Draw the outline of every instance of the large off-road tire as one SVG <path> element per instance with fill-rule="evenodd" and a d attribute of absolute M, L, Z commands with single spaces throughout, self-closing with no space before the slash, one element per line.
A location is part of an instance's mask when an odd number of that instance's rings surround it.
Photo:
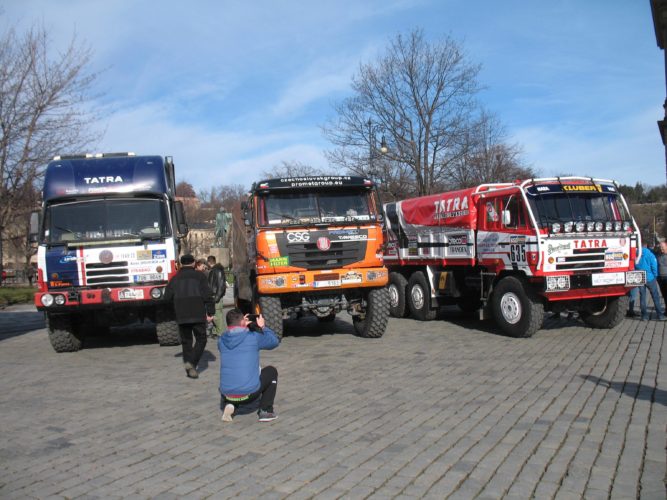
<path fill-rule="evenodd" d="M 59 353 L 66 352 L 74 352 L 81 349 L 83 337 L 76 327 L 75 323 L 69 315 L 51 315 L 47 314 L 47 329 L 50 342 L 54 350 Z"/>
<path fill-rule="evenodd" d="M 408 308 L 406 306 L 406 292 L 408 284 L 408 280 L 401 274 L 397 272 L 392 272 L 389 276 L 389 283 L 387 286 L 390 302 L 390 312 L 391 316 L 399 318 L 405 317 L 408 312 Z"/>
<path fill-rule="evenodd" d="M 428 321 L 436 318 L 438 310 L 431 306 L 431 300 L 430 287 L 427 279 L 422 271 L 416 271 L 410 277 L 407 287 L 407 301 L 410 312 L 414 318 L 423 321 Z"/>
<path fill-rule="evenodd" d="M 629 296 L 621 296 L 619 297 L 608 297 L 599 311 L 594 312 L 587 310 L 583 310 L 579 311 L 579 315 L 586 325 L 593 328 L 602 329 L 610 329 L 620 324 L 625 316 L 628 309 Z"/>
<path fill-rule="evenodd" d="M 284 327 L 281 302 L 279 297 L 265 295 L 263 296 L 259 296 L 258 301 L 260 311 L 265 320 L 265 324 L 272 330 L 274 331 L 279 339 L 282 339 Z"/>
<path fill-rule="evenodd" d="M 377 338 L 382 337 L 385 332 L 387 323 L 389 316 L 389 294 L 385 287 L 370 290 L 366 298 L 366 310 L 363 318 L 357 316 L 353 316 L 353 323 L 356 333 L 360 336 L 366 338 Z"/>
<path fill-rule="evenodd" d="M 495 288 L 491 298 L 493 314 L 496 322 L 504 332 L 514 337 L 521 338 L 531 337 L 542 326 L 544 318 L 544 306 L 537 296 L 529 290 L 519 278 L 513 276 L 509 276 L 501 279 Z"/>
<path fill-rule="evenodd" d="M 180 345 L 181 341 L 179 333 L 178 325 L 175 320 L 174 312 L 169 307 L 160 307 L 156 312 L 156 331 L 158 342 L 160 346 L 171 346 Z"/>
<path fill-rule="evenodd" d="M 239 288 L 238 283 L 235 279 L 233 290 L 234 305 L 245 314 L 256 313 L 253 309 L 250 301 L 243 299 L 239 297 Z"/>

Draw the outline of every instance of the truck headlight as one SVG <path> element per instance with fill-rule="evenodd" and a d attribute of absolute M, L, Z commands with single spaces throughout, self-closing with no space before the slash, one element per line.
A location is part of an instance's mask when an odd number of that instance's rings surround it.
<path fill-rule="evenodd" d="M 581 221 L 575 223 L 575 230 L 578 232 L 583 232 L 585 228 L 585 223 Z"/>
<path fill-rule="evenodd" d="M 605 223 L 605 231 L 612 231 L 613 227 L 613 223 L 609 221 Z M 602 223 L 600 223 L 598 224 L 602 225 Z"/>
<path fill-rule="evenodd" d="M 565 275 L 566 276 L 548 276 L 546 279 L 546 291 L 566 291 L 570 289 L 570 281 L 569 276 Z"/>
<path fill-rule="evenodd" d="M 646 276 L 644 271 L 627 271 L 626 274 L 626 285 L 640 285 L 645 283 Z"/>
<path fill-rule="evenodd" d="M 569 222 L 565 222 L 563 226 L 564 232 L 568 233 L 572 232 L 574 225 L 574 223 L 570 221 Z"/>
<path fill-rule="evenodd" d="M 561 231 L 562 227 L 562 226 L 560 223 L 556 222 L 557 223 L 552 223 L 551 228 L 551 232 L 554 233 L 558 233 Z"/>
<path fill-rule="evenodd" d="M 42 295 L 41 300 L 41 304 L 42 302 L 43 306 L 48 307 L 52 306 L 54 302 L 54 297 L 50 294 L 46 294 Z"/>
<path fill-rule="evenodd" d="M 623 230 L 625 231 L 629 231 L 631 228 L 631 223 L 629 221 L 625 221 L 624 223 L 623 221 Z"/>
<path fill-rule="evenodd" d="M 623 225 L 621 221 L 618 221 L 614 222 L 614 230 L 617 231 L 621 231 L 623 227 Z"/>
<path fill-rule="evenodd" d="M 58 294 L 54 296 L 54 298 L 55 304 L 61 306 L 65 304 L 66 300 L 64 295 Z"/>
<path fill-rule="evenodd" d="M 589 232 L 596 230 L 596 223 L 592 221 L 590 221 L 586 223 L 586 230 Z"/>
<path fill-rule="evenodd" d="M 152 288 L 150 292 L 151 297 L 156 300 L 161 298 L 162 296 L 162 288 Z"/>

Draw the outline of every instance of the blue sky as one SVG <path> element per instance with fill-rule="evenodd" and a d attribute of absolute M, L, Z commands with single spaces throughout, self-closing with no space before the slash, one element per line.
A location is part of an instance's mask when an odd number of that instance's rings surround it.
<path fill-rule="evenodd" d="M 662 117 L 665 95 L 664 56 L 655 43 L 649 0 L 566 0 L 545 2 L 522 0 L 372 0 L 268 1 L 181 1 L 3 0 L 0 4 L 0 29 L 41 24 L 50 32 L 54 52 L 66 46 L 74 33 L 93 49 L 92 69 L 103 71 L 94 89 L 104 94 L 93 103 L 107 115 L 101 125 L 106 131 L 98 150 L 173 155 L 179 180 L 188 180 L 197 190 L 217 185 L 237 183 L 247 186 L 284 160 L 326 167 L 323 151 L 331 147 L 319 128 L 333 115 L 332 103 L 350 95 L 350 82 L 360 63 L 373 61 L 394 35 L 419 27 L 433 41 L 448 34 L 463 44 L 470 61 L 481 64 L 479 102 L 499 115 L 512 140 L 523 147 L 525 161 L 543 175 L 576 174 L 612 178 L 626 184 L 641 182 L 652 185 L 665 184 L 665 155 L 655 122 Z"/>

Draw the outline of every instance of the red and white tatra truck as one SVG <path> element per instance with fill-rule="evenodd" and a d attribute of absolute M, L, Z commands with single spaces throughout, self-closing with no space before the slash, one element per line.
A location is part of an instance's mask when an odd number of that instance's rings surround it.
<path fill-rule="evenodd" d="M 634 260 L 641 248 L 639 232 L 615 181 L 578 177 L 563 177 L 525 180 L 512 183 L 485 184 L 472 188 L 384 204 L 388 237 L 384 261 L 390 272 L 389 290 L 392 316 L 401 317 L 408 313 L 420 320 L 435 319 L 439 305 L 457 304 L 465 311 L 481 310 L 480 318 L 491 312 L 501 329 L 515 337 L 531 337 L 542 325 L 545 311 L 577 311 L 584 322 L 593 328 L 612 328 L 621 321 L 627 311 L 629 287 L 645 284 L 645 272 L 634 270 Z"/>

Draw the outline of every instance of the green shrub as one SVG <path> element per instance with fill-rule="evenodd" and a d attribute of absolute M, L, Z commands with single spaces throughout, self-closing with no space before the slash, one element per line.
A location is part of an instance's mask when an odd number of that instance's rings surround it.
<path fill-rule="evenodd" d="M 28 287 L 14 287 L 4 286 L 0 288 L 0 306 L 5 306 L 20 303 L 28 303 L 32 302 L 36 289 Z"/>

